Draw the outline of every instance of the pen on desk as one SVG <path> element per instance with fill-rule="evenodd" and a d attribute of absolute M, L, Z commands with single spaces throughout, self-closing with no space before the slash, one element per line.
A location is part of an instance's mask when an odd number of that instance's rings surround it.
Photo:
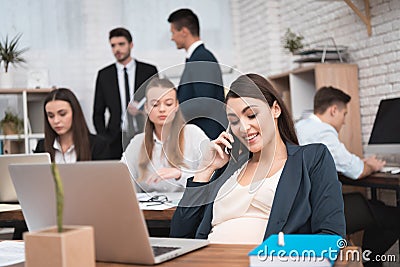
<path fill-rule="evenodd" d="M 154 203 L 150 204 L 146 204 L 146 207 L 160 205 L 164 204 L 162 203 Z"/>

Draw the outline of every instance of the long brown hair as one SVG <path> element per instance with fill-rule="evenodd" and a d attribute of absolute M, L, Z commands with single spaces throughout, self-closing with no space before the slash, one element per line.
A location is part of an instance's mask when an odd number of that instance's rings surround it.
<path fill-rule="evenodd" d="M 72 127 L 73 141 L 77 157 L 77 161 L 83 161 L 92 160 L 91 151 L 89 139 L 89 132 L 81 107 L 76 97 L 70 89 L 64 88 L 60 88 L 54 90 L 49 93 L 44 102 L 43 108 L 45 121 L 44 125 L 45 135 L 44 147 L 46 152 L 50 153 L 51 159 L 53 162 L 55 155 L 55 151 L 53 147 L 54 141 L 58 136 L 56 132 L 51 127 L 47 117 L 46 104 L 51 101 L 59 100 L 68 102 L 70 104 L 72 111 L 72 119 L 73 121 L 71 127 Z"/>
<path fill-rule="evenodd" d="M 179 107 L 172 122 L 171 131 L 167 140 L 163 145 L 163 151 L 167 160 L 171 166 L 186 166 L 183 153 L 184 149 L 184 129 L 185 121 Z M 142 180 L 146 176 L 148 163 L 152 160 L 152 154 L 154 146 L 154 142 L 153 133 L 155 128 L 154 123 L 150 121 L 149 117 L 147 115 L 144 132 L 144 141 L 141 147 L 139 158 L 139 169 L 140 173 L 139 180 Z M 151 88 L 158 87 L 162 88 L 173 89 L 175 93 L 175 97 L 177 96 L 177 92 L 173 83 L 167 79 L 161 79 L 156 77 L 150 81 L 146 88 L 146 95 Z"/>
<path fill-rule="evenodd" d="M 278 118 L 278 128 L 280 136 L 285 143 L 299 144 L 295 130 L 293 121 L 288 110 L 278 92 L 268 80 L 257 74 L 245 74 L 237 78 L 231 85 L 230 89 L 227 94 L 224 102 L 227 103 L 228 99 L 232 98 L 249 97 L 265 101 L 271 108 L 276 100 L 282 112 Z M 232 153 L 237 155 L 239 150 L 244 149 L 237 146 L 233 148 Z M 240 144 L 240 142 L 235 142 L 232 144 Z"/>

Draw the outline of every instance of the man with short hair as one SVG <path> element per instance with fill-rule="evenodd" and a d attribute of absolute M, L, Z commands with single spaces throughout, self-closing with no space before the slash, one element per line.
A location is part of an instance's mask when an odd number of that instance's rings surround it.
<path fill-rule="evenodd" d="M 338 89 L 333 87 L 323 87 L 317 91 L 314 100 L 314 113 L 308 118 L 300 121 L 295 124 L 300 145 L 304 145 L 312 143 L 321 143 L 325 144 L 332 155 L 335 162 L 337 171 L 352 179 L 359 179 L 367 176 L 374 172 L 378 171 L 385 165 L 385 161 L 380 160 L 373 157 L 362 159 L 348 151 L 344 145 L 338 138 L 338 134 L 345 121 L 345 117 L 347 113 L 347 105 L 351 99 L 349 95 Z M 362 246 L 363 250 L 369 250 L 372 252 L 369 256 L 372 261 L 363 263 L 365 267 L 377 266 L 382 266 L 382 262 L 374 260 L 377 255 L 383 255 L 399 238 L 400 213 L 398 208 L 387 206 L 379 201 L 370 201 L 369 204 L 375 220 L 374 226 L 365 227 Z M 350 209 L 355 206 L 351 200 L 344 203 Z M 349 216 L 357 216 L 356 212 L 348 214 L 345 214 L 346 218 Z"/>
<path fill-rule="evenodd" d="M 333 157 L 336 165 L 337 171 L 352 179 L 359 179 L 367 176 L 374 172 L 379 171 L 385 164 L 385 162 L 374 157 L 362 159 L 348 151 L 343 143 L 338 139 L 338 134 L 345 122 L 345 117 L 347 113 L 347 105 L 351 99 L 349 95 L 340 90 L 333 87 L 324 87 L 318 90 L 314 98 L 314 113 L 309 118 L 302 120 L 296 123 L 296 127 L 299 143 L 302 145 L 313 143 L 322 143 L 327 146 Z"/>
<path fill-rule="evenodd" d="M 216 58 L 204 45 L 200 38 L 200 29 L 198 17 L 189 9 L 179 9 L 170 14 L 168 19 L 172 35 L 171 39 L 175 42 L 177 49 L 184 49 L 187 51 L 185 68 L 181 78 L 178 90 L 178 99 L 181 104 L 181 109 L 186 120 L 200 127 L 207 135 L 211 139 L 217 138 L 227 125 L 227 121 L 223 107 L 224 93 L 221 69 Z"/>
<path fill-rule="evenodd" d="M 122 155 L 123 150 L 135 134 L 143 130 L 144 121 L 144 117 L 137 107 L 138 102 L 145 96 L 145 87 L 150 78 L 157 75 L 157 68 L 151 64 L 144 63 L 132 58 L 131 51 L 134 46 L 130 32 L 124 28 L 115 28 L 109 32 L 109 40 L 111 48 L 117 62 L 110 65 L 102 69 L 98 73 L 96 83 L 93 116 L 93 122 L 98 134 L 105 136 L 109 140 L 110 146 L 110 158 L 115 159 L 120 159 Z M 107 108 L 110 115 L 107 124 L 105 120 L 105 114 Z"/>

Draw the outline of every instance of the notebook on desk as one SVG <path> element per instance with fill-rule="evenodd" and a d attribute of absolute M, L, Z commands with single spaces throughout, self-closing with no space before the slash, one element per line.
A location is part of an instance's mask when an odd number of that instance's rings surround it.
<path fill-rule="evenodd" d="M 39 153 L 35 154 L 16 154 L 0 155 L 0 202 L 11 203 L 18 203 L 18 201 L 16 193 L 9 174 L 8 165 L 18 163 L 50 163 L 50 157 L 48 153 Z"/>
<path fill-rule="evenodd" d="M 90 225 L 94 226 L 95 238 L 96 260 L 100 261 L 143 264 L 154 264 L 162 262 L 207 245 L 208 240 L 161 238 L 149 238 L 147 228 L 143 214 L 139 207 L 134 187 L 132 183 L 128 169 L 124 163 L 113 161 L 94 161 L 58 165 L 64 188 L 64 225 Z M 56 225 L 56 204 L 53 180 L 49 164 L 35 165 L 10 165 L 9 169 L 23 212 L 29 230 L 33 231 L 51 226 Z"/>

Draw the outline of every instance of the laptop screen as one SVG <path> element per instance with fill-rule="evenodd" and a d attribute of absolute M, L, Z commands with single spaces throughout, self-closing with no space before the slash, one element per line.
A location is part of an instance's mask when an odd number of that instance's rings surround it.
<path fill-rule="evenodd" d="M 393 99 L 389 99 L 381 100 L 375 120 L 369 142 L 369 144 L 400 144 L 400 116 L 399 118 L 400 110 L 400 98 L 395 98 Z"/>

